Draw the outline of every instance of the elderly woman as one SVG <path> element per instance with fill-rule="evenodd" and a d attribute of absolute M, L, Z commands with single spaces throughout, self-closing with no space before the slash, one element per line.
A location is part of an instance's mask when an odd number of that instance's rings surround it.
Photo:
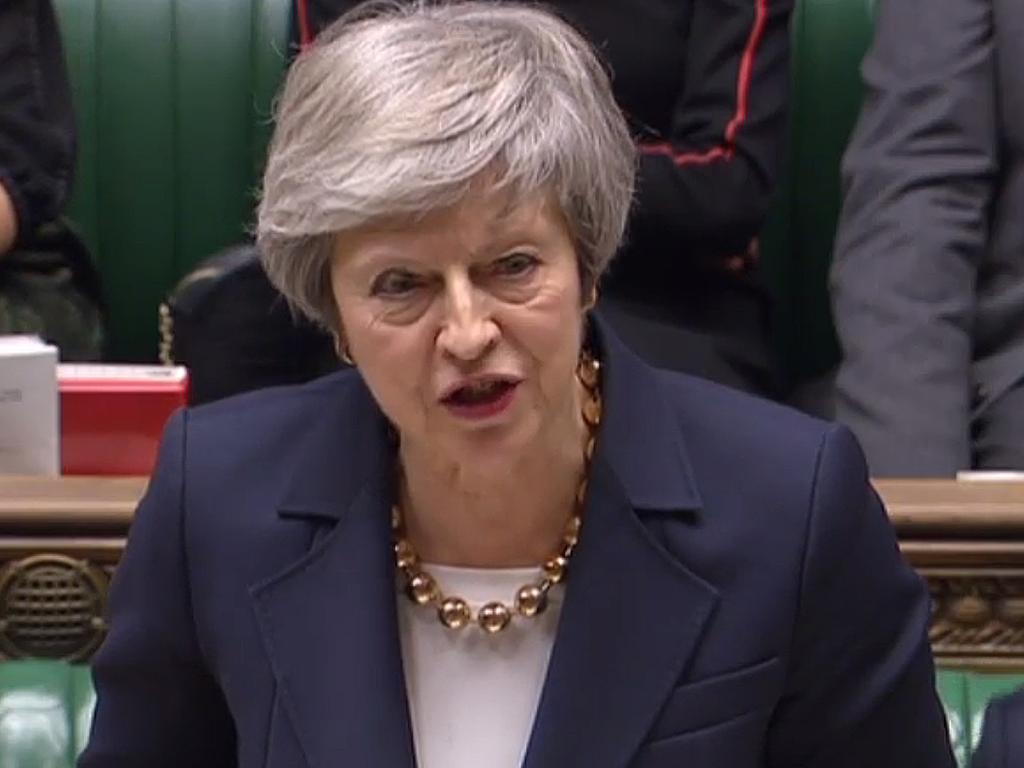
<path fill-rule="evenodd" d="M 342 19 L 298 60 L 284 88 L 258 225 L 268 273 L 294 305 L 329 328 L 357 368 L 298 387 L 256 393 L 178 414 L 168 426 L 161 457 L 111 592 L 111 631 L 94 665 L 98 704 L 83 768 L 368 766 L 586 768 L 662 767 L 942 768 L 951 764 L 926 635 L 930 604 L 920 582 L 904 563 L 850 433 L 707 383 L 651 369 L 631 355 L 591 310 L 598 280 L 620 241 L 633 190 L 634 149 L 600 63 L 581 37 L 557 18 L 535 8 L 470 2 L 363 11 Z"/>

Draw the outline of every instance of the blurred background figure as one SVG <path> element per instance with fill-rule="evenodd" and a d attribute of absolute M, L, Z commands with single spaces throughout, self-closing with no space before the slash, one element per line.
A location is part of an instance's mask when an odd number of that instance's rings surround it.
<path fill-rule="evenodd" d="M 102 352 L 102 299 L 98 275 L 83 244 L 59 217 L 70 194 L 75 158 L 75 133 L 70 93 L 58 28 L 50 0 L 4 0 L 0 5 L 0 333 L 34 333 L 59 346 L 62 359 L 96 359 Z"/>
<path fill-rule="evenodd" d="M 995 700 L 986 709 L 981 741 L 971 763 L 971 768 L 1015 768 L 1024 762 L 1024 690 Z"/>
<path fill-rule="evenodd" d="M 626 241 L 602 284 L 601 308 L 628 344 L 654 365 L 684 371 L 765 396 L 779 395 L 779 374 L 771 340 L 771 300 L 757 263 L 757 237 L 764 224 L 784 151 L 789 90 L 789 22 L 793 0 L 556 0 L 548 4 L 589 36 L 612 69 L 615 94 L 641 147 L 638 195 Z M 296 0 L 299 35 L 307 44 L 323 26 L 358 4 L 358 0 Z"/>
<path fill-rule="evenodd" d="M 1017 61 L 1024 36 L 1024 5 L 1018 0 L 883 0 L 879 3 L 874 44 L 863 66 L 867 98 L 844 163 L 846 196 L 838 234 L 832 277 L 836 323 L 844 355 L 837 382 L 837 418 L 851 426 L 863 444 L 875 476 L 948 476 L 970 467 L 986 469 L 1024 468 L 1024 70 Z"/>

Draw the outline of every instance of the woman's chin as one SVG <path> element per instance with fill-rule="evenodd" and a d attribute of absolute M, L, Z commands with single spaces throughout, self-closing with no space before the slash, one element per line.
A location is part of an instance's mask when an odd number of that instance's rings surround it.
<path fill-rule="evenodd" d="M 461 465 L 481 465 L 494 462 L 495 466 L 507 469 L 516 456 L 532 449 L 539 437 L 541 424 L 534 414 L 525 408 L 516 407 L 484 419 L 447 419 L 447 438 L 443 442 Z M 435 441 L 434 445 L 439 447 L 442 441 Z"/>

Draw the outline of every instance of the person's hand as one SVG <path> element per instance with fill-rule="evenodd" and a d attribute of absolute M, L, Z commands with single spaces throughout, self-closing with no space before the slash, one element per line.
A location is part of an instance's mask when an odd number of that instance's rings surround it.
<path fill-rule="evenodd" d="M 17 233 L 17 222 L 14 208 L 10 196 L 1 183 L 0 186 L 0 257 L 11 249 L 15 241 Z"/>

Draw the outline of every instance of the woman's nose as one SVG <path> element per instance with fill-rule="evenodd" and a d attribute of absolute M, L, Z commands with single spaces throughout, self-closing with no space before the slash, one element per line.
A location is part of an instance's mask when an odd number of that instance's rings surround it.
<path fill-rule="evenodd" d="M 445 313 L 438 338 L 438 344 L 444 353 L 460 361 L 473 361 L 481 358 L 493 347 L 500 333 L 491 313 L 490 301 L 484 292 L 474 285 L 468 275 L 461 274 L 450 277 L 445 283 Z"/>

